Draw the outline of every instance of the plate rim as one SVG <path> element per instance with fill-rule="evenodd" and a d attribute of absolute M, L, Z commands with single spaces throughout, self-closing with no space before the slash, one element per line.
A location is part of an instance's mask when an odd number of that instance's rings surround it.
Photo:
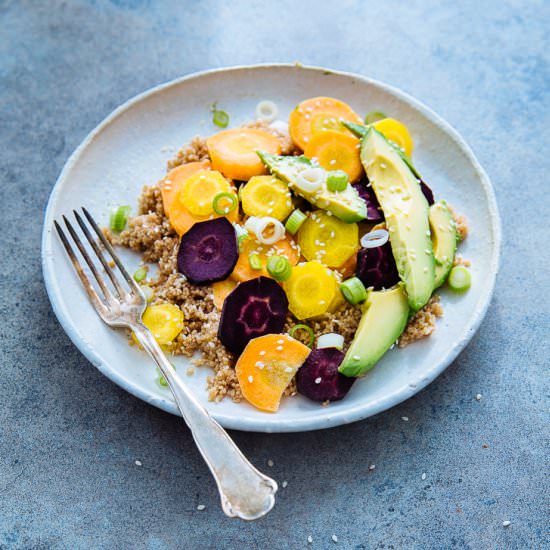
<path fill-rule="evenodd" d="M 494 292 L 500 264 L 502 235 L 501 222 L 494 190 L 489 177 L 479 162 L 471 148 L 458 131 L 434 111 L 423 103 L 400 89 L 375 79 L 351 72 L 297 63 L 261 63 L 250 65 L 237 65 L 195 72 L 160 84 L 131 97 L 116 108 L 91 130 L 66 161 L 47 199 L 42 230 L 41 249 L 41 267 L 46 290 L 55 315 L 67 335 L 80 352 L 105 376 L 120 387 L 140 399 L 169 413 L 178 414 L 175 403 L 166 399 L 156 398 L 121 376 L 113 369 L 102 362 L 92 347 L 82 342 L 73 326 L 58 307 L 57 286 L 47 264 L 48 243 L 52 242 L 53 212 L 54 203 L 62 184 L 82 154 L 100 133 L 126 111 L 144 99 L 181 83 L 219 73 L 263 69 L 295 69 L 335 75 L 371 84 L 405 102 L 417 110 L 448 135 L 465 155 L 478 176 L 487 200 L 490 221 L 494 237 L 493 252 L 486 280 L 487 290 L 476 303 L 471 321 L 465 333 L 453 345 L 437 364 L 424 374 L 415 386 L 400 389 L 374 402 L 360 403 L 349 409 L 331 413 L 317 418 L 289 419 L 279 418 L 277 422 L 265 423 L 262 419 L 237 417 L 210 411 L 211 415 L 226 428 L 256 432 L 300 432 L 328 428 L 359 421 L 384 411 L 408 399 L 423 389 L 442 373 L 466 346 L 477 331 L 489 308 Z"/>

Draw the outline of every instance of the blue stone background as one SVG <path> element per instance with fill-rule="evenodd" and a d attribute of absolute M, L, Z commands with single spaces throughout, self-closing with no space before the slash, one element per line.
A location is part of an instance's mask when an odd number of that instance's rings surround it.
<path fill-rule="evenodd" d="M 296 2 L 112 0 L 0 1 L 0 147 L 1 222 L 0 548 L 265 549 L 325 548 L 376 549 L 548 549 L 549 462 L 548 427 L 550 304 L 548 241 L 550 116 L 550 2 L 518 0 L 444 2 L 436 0 L 417 2 L 340 0 Z M 471 145 L 494 182 L 503 222 L 504 248 L 495 296 L 486 318 L 470 345 L 437 381 L 409 401 L 366 421 L 321 432 L 273 435 L 234 433 L 235 439 L 252 461 L 289 486 L 279 492 L 277 507 L 262 521 L 246 524 L 223 517 L 211 478 L 180 420 L 142 403 L 107 380 L 82 357 L 60 328 L 50 308 L 41 277 L 39 248 L 43 209 L 52 186 L 68 156 L 92 128 L 122 102 L 149 87 L 194 71 L 228 65 L 293 60 L 365 74 L 401 88 L 428 104 L 457 128 Z"/>

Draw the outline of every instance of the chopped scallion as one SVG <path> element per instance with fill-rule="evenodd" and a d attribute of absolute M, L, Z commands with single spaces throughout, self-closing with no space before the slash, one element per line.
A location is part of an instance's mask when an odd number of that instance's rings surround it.
<path fill-rule="evenodd" d="M 364 301 L 367 297 L 367 292 L 364 285 L 360 279 L 356 277 L 352 277 L 344 281 L 340 285 L 340 289 L 344 297 L 350 304 L 355 305 L 359 303 Z"/>
<path fill-rule="evenodd" d="M 306 219 L 307 217 L 301 210 L 297 209 L 291 213 L 285 224 L 285 229 L 292 235 L 296 234 L 300 227 Z"/>
<path fill-rule="evenodd" d="M 144 266 L 140 266 L 135 272 L 133 276 L 134 280 L 139 283 L 145 279 L 147 275 L 147 268 Z"/>
<path fill-rule="evenodd" d="M 314 344 L 314 332 L 312 328 L 307 325 L 303 324 L 297 324 L 292 327 L 289 331 L 289 336 L 293 337 L 297 332 L 302 331 L 306 332 L 308 336 L 308 341 L 306 345 L 310 347 Z"/>
<path fill-rule="evenodd" d="M 326 182 L 328 190 L 332 192 L 339 192 L 345 190 L 349 182 L 349 177 L 347 173 L 342 170 L 336 170 L 329 172 Z"/>
<path fill-rule="evenodd" d="M 225 215 L 233 211 L 238 205 L 238 200 L 234 194 L 226 192 L 221 192 L 216 194 L 214 198 L 212 203 L 212 207 L 215 212 L 220 215 Z M 223 206 L 220 204 L 224 201 L 230 203 L 226 206 Z"/>
<path fill-rule="evenodd" d="M 257 254 L 250 254 L 248 258 L 249 264 L 252 270 L 261 270 L 262 268 L 262 262 L 260 256 Z"/>
<path fill-rule="evenodd" d="M 229 116 L 226 112 L 222 110 L 218 110 L 215 103 L 211 106 L 212 116 L 212 120 L 215 125 L 221 128 L 226 128 L 229 123 Z"/>
<path fill-rule="evenodd" d="M 125 228 L 128 220 L 128 215 L 131 209 L 131 207 L 127 205 L 121 206 L 111 212 L 110 221 L 110 227 L 113 232 L 120 233 Z"/>
<path fill-rule="evenodd" d="M 458 292 L 463 292 L 469 289 L 471 285 L 471 275 L 469 270 L 465 267 L 460 265 L 452 268 L 449 275 L 448 280 L 448 284 L 451 289 Z"/>
<path fill-rule="evenodd" d="M 376 111 L 370 111 L 365 117 L 365 124 L 369 125 L 374 123 L 380 120 L 387 118 L 387 117 L 384 112 Z"/>
<path fill-rule="evenodd" d="M 275 280 L 280 281 L 284 281 L 288 280 L 291 274 L 292 270 L 291 264 L 287 258 L 283 256 L 271 256 L 267 262 L 267 271 Z"/>

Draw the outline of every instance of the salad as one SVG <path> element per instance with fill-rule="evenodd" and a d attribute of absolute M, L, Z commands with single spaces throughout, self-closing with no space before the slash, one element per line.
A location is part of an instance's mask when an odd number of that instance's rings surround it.
<path fill-rule="evenodd" d="M 286 121 L 277 120 L 277 106 L 268 100 L 258 104 L 256 122 L 229 129 L 229 115 L 213 106 L 213 123 L 222 129 L 205 139 L 197 137 L 170 162 L 164 179 L 142 190 L 137 216 L 129 216 L 129 207 L 122 206 L 113 211 L 110 229 L 105 231 L 113 243 L 141 251 L 144 264 L 133 274 L 150 300 L 142 320 L 166 352 L 194 356 L 195 365 L 210 365 L 215 373 L 208 380 L 210 399 L 219 400 L 227 395 L 237 401 L 244 399 L 259 410 L 276 413 L 283 397 L 298 393 L 324 404 L 344 398 L 357 378 L 365 376 L 396 343 L 401 347 L 430 334 L 443 312 L 435 291 L 444 284 L 461 293 L 470 287 L 469 263 L 456 255 L 457 245 L 467 234 L 466 224 L 441 197 L 437 199 L 412 162 L 413 141 L 406 125 L 377 111 L 362 118 L 347 104 L 335 98 L 317 97 L 300 102 Z"/>

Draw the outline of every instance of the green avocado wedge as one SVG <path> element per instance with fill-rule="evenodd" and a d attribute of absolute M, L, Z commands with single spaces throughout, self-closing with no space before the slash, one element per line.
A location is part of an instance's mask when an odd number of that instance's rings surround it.
<path fill-rule="evenodd" d="M 392 251 L 400 278 L 404 283 L 410 307 L 414 313 L 427 303 L 434 289 L 435 273 L 435 263 L 428 218 L 429 205 L 423 194 L 417 178 L 396 150 L 380 132 L 370 126 L 361 142 L 361 161 L 384 214 Z"/>
<path fill-rule="evenodd" d="M 456 251 L 458 239 L 458 235 L 452 212 L 450 210 L 445 201 L 441 200 L 429 207 L 429 221 L 435 259 L 435 275 L 434 288 L 440 287 L 446 280 L 452 268 Z"/>
<path fill-rule="evenodd" d="M 366 374 L 380 359 L 399 337 L 405 328 L 408 320 L 409 308 L 407 296 L 402 283 L 400 283 L 391 289 L 383 291 L 369 291 L 366 300 L 362 306 L 363 313 L 354 338 L 339 368 L 339 372 L 348 377 L 357 377 Z"/>
<path fill-rule="evenodd" d="M 312 204 L 327 211 L 347 223 L 357 222 L 366 219 L 367 211 L 365 201 L 359 197 L 358 191 L 349 184 L 341 191 L 329 191 L 325 180 L 320 188 L 314 192 L 308 192 L 296 185 L 298 175 L 306 169 L 315 168 L 322 170 L 328 174 L 329 172 L 320 167 L 305 156 L 278 156 L 260 151 L 256 152 L 271 173 L 288 184 L 289 188 Z"/>

